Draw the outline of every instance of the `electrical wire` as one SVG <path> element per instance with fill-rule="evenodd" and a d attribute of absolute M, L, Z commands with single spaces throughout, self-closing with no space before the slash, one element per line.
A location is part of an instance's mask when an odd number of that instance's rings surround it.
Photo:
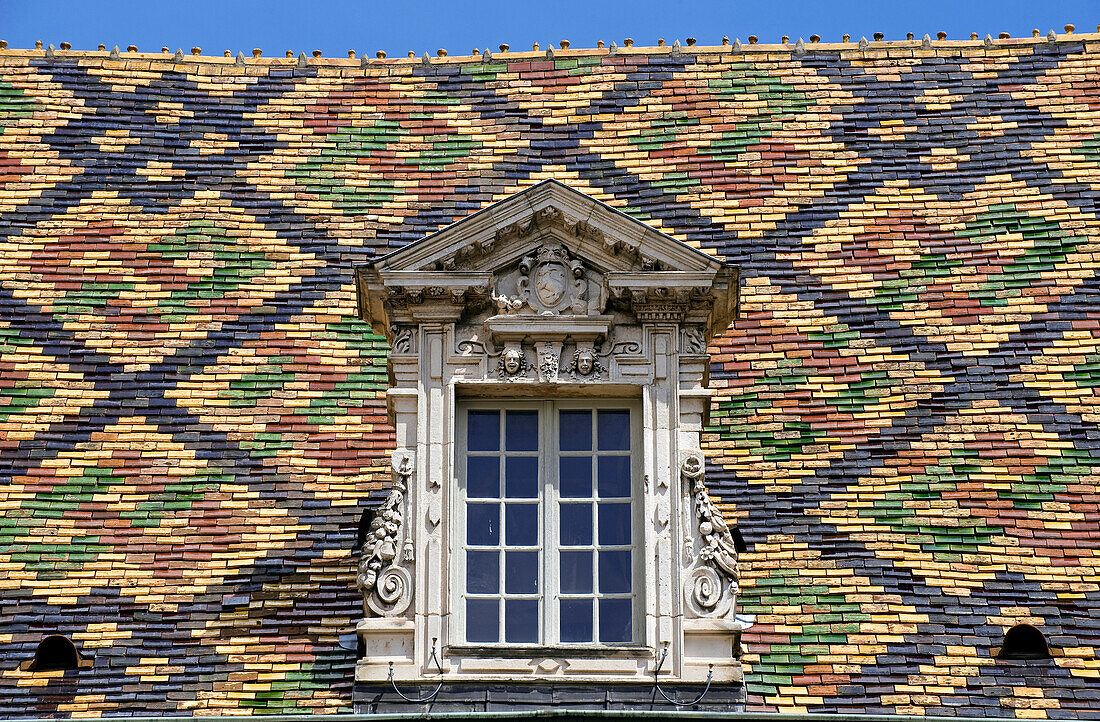
<path fill-rule="evenodd" d="M 419 704 L 432 702 L 440 692 L 443 684 L 443 678 L 444 672 L 436 652 L 436 639 L 433 638 L 433 644 L 429 661 L 434 660 L 440 675 L 440 680 L 438 685 L 432 693 L 422 698 L 412 697 L 406 695 L 398 688 L 394 679 L 394 664 L 391 660 L 389 664 L 389 682 L 398 696 L 405 701 L 409 703 Z"/>
<path fill-rule="evenodd" d="M 668 651 L 668 645 L 666 644 L 657 667 L 654 673 L 654 689 L 663 697 L 665 701 L 677 707 L 690 707 L 695 705 L 702 701 L 709 691 L 713 677 L 713 664 L 709 664 L 708 674 L 705 687 L 697 698 L 689 702 L 679 702 L 669 697 L 661 688 L 658 682 L 658 677 L 661 670 L 666 659 Z"/>

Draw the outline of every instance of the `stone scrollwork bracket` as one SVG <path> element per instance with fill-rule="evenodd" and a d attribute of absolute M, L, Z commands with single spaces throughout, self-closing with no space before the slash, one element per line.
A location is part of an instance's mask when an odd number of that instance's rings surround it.
<path fill-rule="evenodd" d="M 405 525 L 407 501 L 406 496 L 415 468 L 413 452 L 399 448 L 392 453 L 393 485 L 383 505 L 375 512 L 367 538 L 361 547 L 356 580 L 356 584 L 362 593 L 369 616 L 399 616 L 406 612 L 412 600 L 413 577 L 408 568 L 414 561 L 414 548 Z"/>
<path fill-rule="evenodd" d="M 711 501 L 704 483 L 705 467 L 702 452 L 691 451 L 684 454 L 681 465 L 681 474 L 685 488 L 689 488 L 693 498 L 701 543 L 697 553 L 694 567 L 684 580 L 684 597 L 689 609 L 698 617 L 722 617 L 730 614 L 739 588 L 739 575 L 735 543 L 721 511 Z"/>
<path fill-rule="evenodd" d="M 392 353 L 399 354 L 409 354 L 417 352 L 417 328 L 395 324 L 390 327 L 394 338 L 391 345 Z"/>

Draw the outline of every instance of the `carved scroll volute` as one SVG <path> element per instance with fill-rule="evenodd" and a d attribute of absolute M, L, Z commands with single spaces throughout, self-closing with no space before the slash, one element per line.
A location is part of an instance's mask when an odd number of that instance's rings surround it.
<path fill-rule="evenodd" d="M 704 483 L 704 459 L 700 451 L 691 451 L 684 454 L 681 466 L 681 474 L 685 488 L 689 489 L 693 499 L 701 543 L 695 555 L 692 569 L 684 580 L 684 596 L 688 609 L 697 617 L 722 617 L 732 613 L 737 593 L 739 576 L 735 543 L 721 512 L 710 499 Z"/>
<path fill-rule="evenodd" d="M 400 616 L 407 611 L 412 600 L 413 577 L 408 568 L 414 561 L 414 548 L 405 523 L 407 515 L 407 493 L 414 471 L 414 457 L 411 451 L 399 449 L 392 453 L 393 484 L 384 504 L 375 512 L 367 538 L 361 548 L 356 581 L 357 586 L 363 594 L 368 616 Z"/>

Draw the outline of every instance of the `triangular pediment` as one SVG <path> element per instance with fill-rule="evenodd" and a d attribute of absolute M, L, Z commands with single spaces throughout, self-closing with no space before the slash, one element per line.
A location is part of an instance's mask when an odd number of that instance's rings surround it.
<path fill-rule="evenodd" d="M 357 269 L 360 315 L 378 331 L 388 334 L 393 322 L 411 323 L 412 307 L 428 302 L 438 316 L 448 307 L 461 316 L 460 306 L 476 307 L 494 303 L 508 314 L 592 316 L 603 314 L 614 300 L 628 295 L 635 299 L 691 296 L 693 305 L 706 304 L 713 331 L 723 330 L 732 319 L 737 302 L 736 271 L 720 260 L 655 229 L 587 195 L 554 180 L 547 180 L 488 206 L 470 216 Z M 394 317 L 396 308 L 402 308 L 402 320 Z"/>
<path fill-rule="evenodd" d="M 546 180 L 485 208 L 376 261 L 376 265 L 395 271 L 425 271 L 442 270 L 493 271 L 495 265 L 506 262 L 518 246 L 533 246 L 548 234 L 554 234 L 574 252 L 605 270 L 628 271 L 655 270 L 702 271 L 722 267 L 720 261 L 593 198 L 554 180 Z"/>

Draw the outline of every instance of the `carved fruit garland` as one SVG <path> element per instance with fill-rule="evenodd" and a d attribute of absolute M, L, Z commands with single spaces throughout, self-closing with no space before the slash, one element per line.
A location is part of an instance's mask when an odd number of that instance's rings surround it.
<path fill-rule="evenodd" d="M 681 472 L 685 482 L 690 482 L 698 521 L 698 530 L 703 542 L 698 552 L 698 566 L 686 577 L 684 589 L 685 600 L 690 608 L 699 616 L 723 616 L 729 612 L 734 598 L 739 590 L 738 583 L 739 574 L 736 548 L 731 534 L 721 512 L 710 499 L 704 484 L 704 461 L 700 452 L 691 452 L 684 457 Z"/>
<path fill-rule="evenodd" d="M 362 592 L 369 613 L 373 616 L 396 616 L 404 613 L 412 601 L 412 576 L 404 564 L 415 561 L 411 539 L 401 545 L 405 497 L 413 472 L 413 455 L 407 451 L 397 450 L 392 454 L 393 485 L 384 503 L 373 517 L 368 537 L 361 548 L 356 580 L 357 586 Z"/>

